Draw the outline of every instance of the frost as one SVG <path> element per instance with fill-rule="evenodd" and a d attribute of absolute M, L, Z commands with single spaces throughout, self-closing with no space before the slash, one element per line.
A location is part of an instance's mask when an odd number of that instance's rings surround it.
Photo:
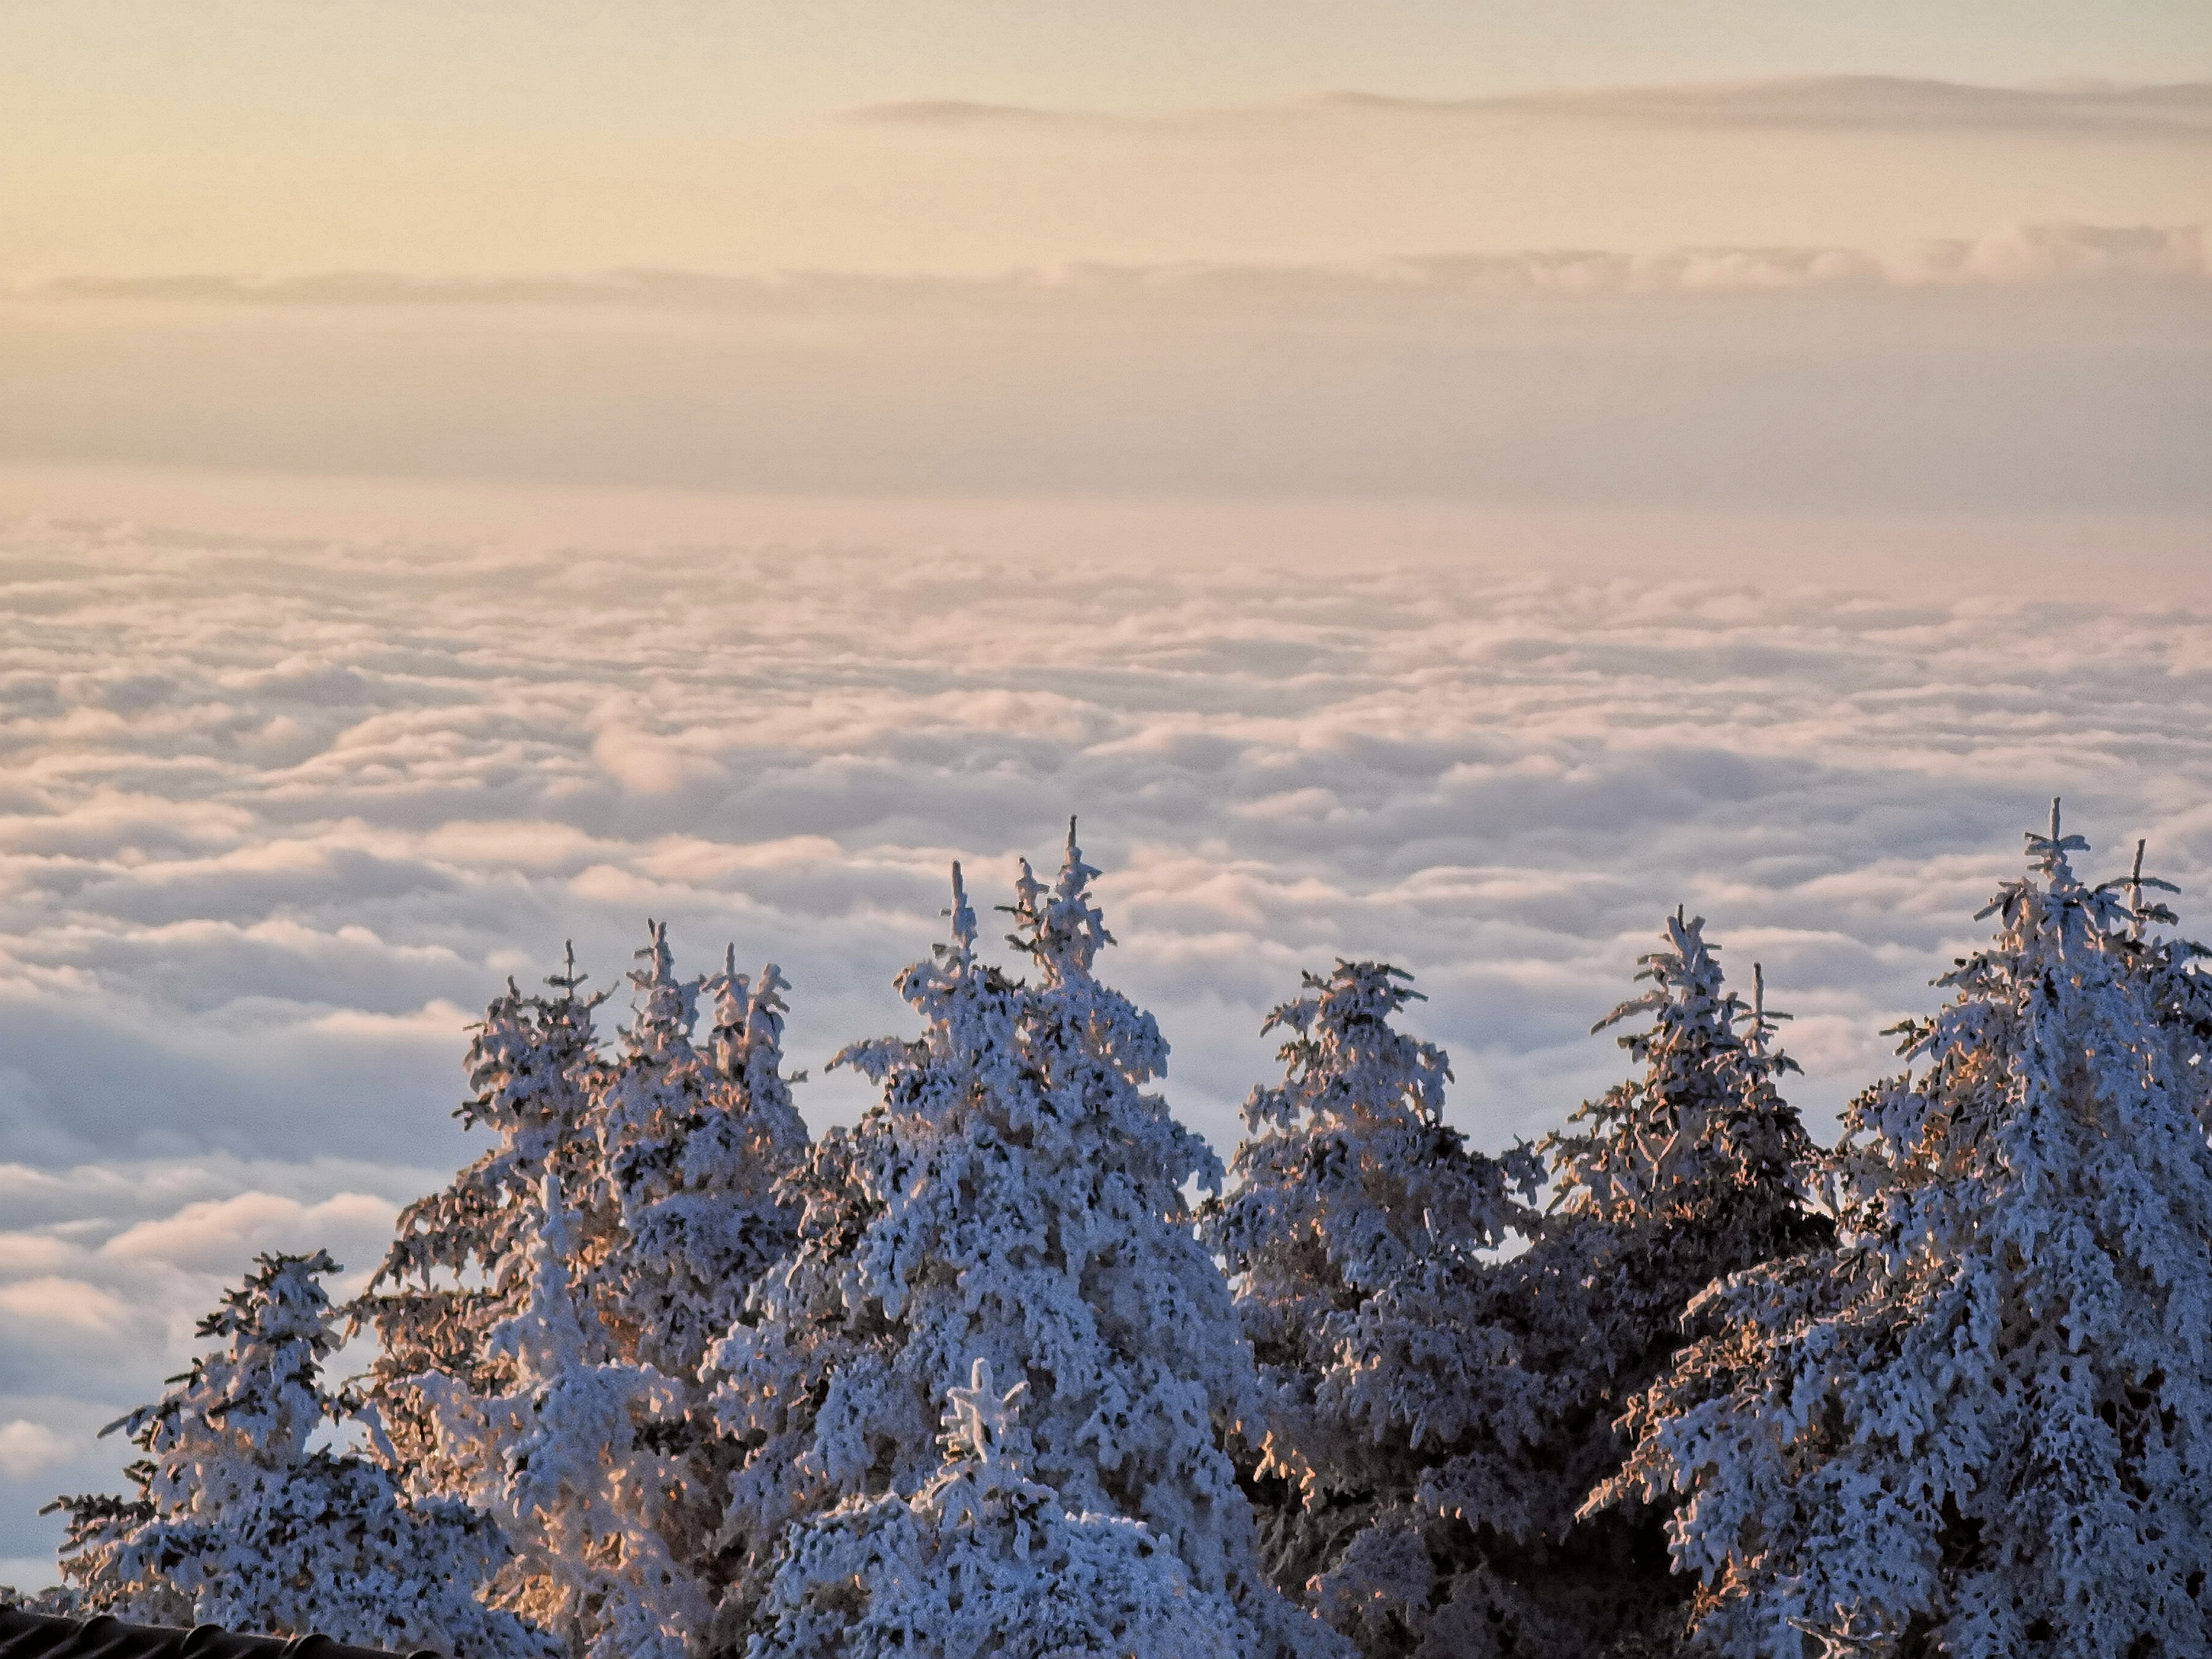
<path fill-rule="evenodd" d="M 1050 885 L 1022 869 L 1012 915 L 1036 982 L 1016 981 L 978 957 L 976 919 L 955 868 L 951 942 L 900 976 L 900 990 L 926 1021 L 920 1040 L 862 1044 L 841 1057 L 879 1081 L 882 1100 L 854 1129 L 826 1136 L 793 1186 L 807 1200 L 798 1251 L 762 1282 L 753 1307 L 720 1351 L 721 1425 L 749 1449 L 732 1485 L 732 1514 L 751 1537 L 753 1595 L 777 1622 L 779 1652 L 828 1650 L 797 1613 L 798 1584 L 882 1549 L 881 1576 L 981 1572 L 1024 1524 L 1042 1527 L 1079 1574 L 1060 1598 L 1073 1651 L 1092 1651 L 1090 1621 L 1133 1583 L 1130 1558 L 1156 1550 L 1182 1605 L 1207 1608 L 1206 1654 L 1334 1653 L 1331 1632 L 1277 1597 L 1260 1569 L 1250 1511 L 1215 1427 L 1256 1413 L 1256 1380 L 1221 1276 L 1194 1235 L 1183 1183 L 1219 1183 L 1219 1164 L 1143 1086 L 1165 1066 L 1166 1048 L 1153 1020 L 1094 977 L 1096 953 L 1109 941 L 1072 832 L 1066 862 Z M 952 1509 L 990 1479 L 988 1460 L 947 1464 L 938 1438 L 940 1404 L 981 1364 L 1023 1392 L 1021 1474 L 1038 1492 L 948 1534 Z"/>
<path fill-rule="evenodd" d="M 580 1655 L 672 1659 L 710 1638 L 721 1577 L 731 1449 L 706 1409 L 702 1358 L 736 1318 L 755 1280 L 793 1243 L 796 1207 L 778 1194 L 778 1182 L 805 1154 L 806 1136 L 780 1066 L 786 981 L 772 963 L 750 980 L 735 971 L 732 952 L 711 981 L 678 980 L 662 925 L 651 925 L 619 1049 L 604 1055 L 573 959 L 544 998 L 509 991 L 489 1008 L 470 1055 L 475 1095 L 461 1114 L 500 1138 L 446 1190 L 403 1212 L 398 1238 L 360 1312 L 381 1338 L 372 1395 L 412 1490 L 460 1496 L 499 1518 L 516 1556 L 493 1587 L 496 1602 L 524 1612 Z M 714 1024 L 703 1046 L 694 1042 L 702 992 L 713 997 Z"/>
<path fill-rule="evenodd" d="M 105 1612 L 142 1621 L 187 1626 L 205 1623 L 276 1635 L 318 1634 L 384 1649 L 434 1648 L 462 1659 L 550 1659 L 554 1645 L 511 1615 L 480 1606 L 474 1595 L 507 1555 L 497 1528 L 484 1515 L 452 1498 L 409 1499 L 385 1466 L 356 1455 L 307 1448 L 316 1430 L 351 1415 L 351 1404 L 322 1390 L 321 1364 L 337 1344 L 336 1314 L 319 1280 L 338 1267 L 321 1253 L 260 1257 L 258 1269 L 198 1327 L 200 1336 L 220 1339 L 161 1399 L 116 1423 L 147 1455 L 131 1471 L 137 1497 L 62 1498 L 70 1520 L 63 1562 L 73 1613 Z"/>
<path fill-rule="evenodd" d="M 1596 1501 L 1685 1492 L 1671 1529 L 1678 1565 L 1704 1578 L 1698 1641 L 1727 1655 L 1940 1651 L 1960 1656 L 2202 1654 L 2212 1641 L 2203 1574 L 2212 1553 L 2212 1394 L 2205 1354 L 2212 1297 L 2212 1186 L 2195 948 L 2146 936 L 2172 915 L 2143 901 L 2142 876 L 2088 889 L 2069 867 L 2086 842 L 2062 833 L 2055 805 L 2050 834 L 2028 838 L 2034 875 L 2006 884 L 1984 915 L 1999 918 L 1996 940 L 1937 981 L 1958 994 L 1934 1019 L 1902 1027 L 1903 1052 L 1921 1068 L 1869 1090 L 1851 1107 L 1836 1161 L 1844 1225 L 1832 1250 L 1741 1274 L 1709 1291 L 1693 1309 L 1700 1337 L 1632 1411 L 1635 1456 Z"/>

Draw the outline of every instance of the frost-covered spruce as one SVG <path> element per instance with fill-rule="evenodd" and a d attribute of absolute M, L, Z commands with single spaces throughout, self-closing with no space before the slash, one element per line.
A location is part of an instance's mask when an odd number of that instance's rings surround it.
<path fill-rule="evenodd" d="M 1334 1651 L 1334 1636 L 1274 1594 L 1260 1567 L 1250 1510 L 1217 1442 L 1216 1422 L 1256 1417 L 1253 1364 L 1218 1269 L 1193 1235 L 1183 1183 L 1218 1184 L 1219 1164 L 1142 1085 L 1163 1069 L 1167 1051 L 1152 1020 L 1095 978 L 1094 957 L 1109 939 L 1072 833 L 1065 866 L 1049 887 L 1023 869 L 1013 915 L 1037 981 L 1018 983 L 978 959 L 976 920 L 955 874 L 952 942 L 901 975 L 900 990 L 927 1022 L 920 1040 L 865 1042 L 841 1056 L 879 1082 L 883 1097 L 858 1126 L 815 1150 L 799 1249 L 763 1280 L 753 1307 L 721 1348 L 720 1421 L 750 1452 L 733 1486 L 732 1528 L 749 1532 L 757 1574 L 790 1517 L 887 1492 L 912 1501 L 940 1474 L 939 1404 L 981 1358 L 995 1376 L 1026 1386 L 1024 1477 L 1051 1491 L 1065 1512 L 1138 1521 L 1170 1551 L 1196 1595 L 1224 1596 L 1235 1611 L 1213 1650 L 1254 1656 Z"/>
<path fill-rule="evenodd" d="M 650 1365 L 679 1391 L 656 1433 L 656 1448 L 684 1468 L 656 1522 L 662 1540 L 692 1582 L 718 1587 L 732 1544 L 722 1535 L 730 1476 L 742 1450 L 718 1431 L 704 1400 L 700 1363 L 709 1346 L 728 1331 L 759 1275 L 793 1243 L 798 1207 L 778 1186 L 805 1152 L 807 1138 L 781 1068 L 785 981 L 772 963 L 752 981 L 735 971 L 732 947 L 719 975 L 702 983 L 677 980 L 663 926 L 652 924 L 642 969 L 633 973 L 634 1013 L 618 1058 L 600 1070 L 595 1113 L 616 1231 L 590 1282 L 588 1297 L 622 1358 Z M 714 995 L 715 1023 L 703 1052 L 693 1042 L 700 991 Z M 723 1644 L 720 1632 L 695 1629 L 694 1650 Z"/>
<path fill-rule="evenodd" d="M 1551 1333 L 1565 1350 L 1556 1382 L 1598 1419 L 1571 1472 L 1583 1489 L 1616 1466 L 1625 1448 L 1608 1420 L 1657 1373 L 1680 1343 L 1680 1317 L 1690 1301 L 1714 1279 L 1827 1243 L 1832 1226 L 1810 1202 L 1820 1158 L 1777 1081 L 1799 1067 L 1772 1043 L 1778 1015 L 1765 1009 L 1763 975 L 1754 969 L 1755 996 L 1748 1006 L 1727 985 L 1702 920 L 1678 911 L 1667 921 L 1665 946 L 1640 959 L 1638 975 L 1650 988 L 1607 1014 L 1594 1032 L 1649 1017 L 1616 1040 L 1642 1070 L 1570 1115 L 1571 1131 L 1547 1138 L 1561 1212 L 1522 1266 L 1528 1301 L 1545 1300 L 1569 1322 Z"/>
<path fill-rule="evenodd" d="M 1234 1193 L 1207 1205 L 1201 1235 L 1229 1266 L 1240 1316 L 1260 1361 L 1265 1415 L 1255 1440 L 1269 1568 L 1286 1589 L 1309 1591 L 1332 1621 L 1377 1652 L 1419 1641 L 1480 1563 L 1471 1527 L 1425 1500 L 1424 1482 L 1469 1432 L 1497 1415 L 1497 1385 L 1516 1386 L 1510 1335 L 1479 1323 L 1453 1328 L 1438 1314 L 1468 1308 L 1468 1285 L 1495 1271 L 1483 1254 L 1529 1227 L 1542 1165 L 1526 1147 L 1494 1160 L 1471 1150 L 1442 1117 L 1449 1062 L 1442 1048 L 1396 1030 L 1390 1022 L 1416 994 L 1403 972 L 1382 963 L 1340 962 L 1328 979 L 1306 975 L 1307 996 L 1273 1010 L 1263 1030 L 1285 1031 L 1284 1080 L 1254 1091 L 1244 1109 L 1250 1135 L 1237 1151 Z M 1436 1295 L 1439 1277 L 1453 1280 L 1448 1300 Z"/>
<path fill-rule="evenodd" d="M 748 1659 L 1223 1659 L 1246 1650 L 1243 1616 L 1225 1595 L 1194 1587 L 1179 1557 L 1146 1527 L 1122 1516 L 1069 1512 L 1056 1491 L 1023 1474 L 1034 1452 L 1018 1417 L 1025 1383 L 999 1393 L 988 1360 L 977 1359 L 968 1386 L 950 1389 L 943 1467 L 914 1494 L 853 1498 L 795 1527 L 748 1650 Z"/>
<path fill-rule="evenodd" d="M 435 1485 L 435 1470 L 422 1467 L 430 1450 L 406 1395 L 392 1390 L 397 1381 L 434 1369 L 483 1392 L 498 1391 L 512 1379 L 485 1345 L 491 1325 L 520 1311 L 530 1294 L 526 1252 L 545 1224 L 540 1200 L 546 1176 L 556 1176 L 567 1193 L 588 1195 L 601 1185 L 597 1100 L 602 1071 L 592 1016 L 605 994 L 584 996 L 571 951 L 564 972 L 547 980 L 552 997 L 525 996 L 511 981 L 477 1028 L 465 1065 L 473 1095 L 455 1112 L 466 1127 L 487 1128 L 497 1139 L 443 1189 L 403 1209 L 393 1244 L 353 1313 L 375 1330 L 380 1351 L 372 1368 L 373 1394 L 398 1455 L 416 1471 L 416 1485 Z M 613 1223 L 605 1207 L 578 1229 L 573 1273 L 587 1275 L 605 1253 Z"/>
<path fill-rule="evenodd" d="M 337 1267 L 320 1254 L 259 1257 L 259 1268 L 198 1327 L 200 1335 L 220 1340 L 161 1400 L 109 1426 L 125 1431 L 147 1455 L 131 1472 L 140 1490 L 137 1498 L 79 1498 L 59 1500 L 70 1515 L 63 1570 L 75 1592 L 72 1608 L 177 1626 L 211 1622 L 241 1631 L 283 1635 L 315 1634 L 398 1651 L 428 1647 L 461 1659 L 544 1659 L 557 1650 L 546 1638 L 475 1597 L 507 1554 L 498 1531 L 485 1516 L 452 1498 L 406 1499 L 386 1468 L 344 1451 L 307 1449 L 311 1436 L 348 1410 L 320 1387 L 321 1365 L 336 1344 L 336 1315 L 319 1281 Z"/>
<path fill-rule="evenodd" d="M 2106 890 L 2127 893 L 2132 918 L 2124 950 L 2136 959 L 2144 975 L 2155 1015 L 2172 1047 L 2176 1066 L 2212 1077 L 2212 975 L 2197 971 L 2195 963 L 2207 954 L 2206 947 L 2175 934 L 2154 938 L 2148 930 L 2156 925 L 2173 926 L 2179 920 L 2170 908 L 2143 896 L 2146 887 L 2175 891 L 2171 883 L 2144 878 L 2142 870 L 2146 842 L 2137 841 L 2130 877 L 2107 885 Z M 2209 1135 L 2212 1133 L 2212 1087 L 2196 1097 Z"/>
<path fill-rule="evenodd" d="M 573 962 L 546 999 L 509 993 L 492 1005 L 470 1055 L 476 1096 L 462 1114 L 501 1138 L 445 1192 L 410 1207 L 366 1311 L 384 1342 L 374 1369 L 377 1411 L 417 1491 L 480 1493 L 515 1533 L 522 1563 L 502 1580 L 502 1593 L 558 1629 L 574 1649 L 625 1640 L 630 1626 L 709 1641 L 700 1583 L 716 1578 L 727 1475 L 735 1455 L 699 1405 L 699 1359 L 728 1327 L 754 1279 L 791 1241 L 793 1209 L 775 1198 L 775 1182 L 802 1153 L 805 1137 L 780 1068 L 784 981 L 772 963 L 751 983 L 731 968 L 706 983 L 678 980 L 662 927 L 653 924 L 618 1053 L 603 1056 Z M 618 1398 L 630 1398 L 631 1427 L 608 1420 L 590 1430 L 648 1460 L 652 1492 L 612 1495 L 628 1532 L 592 1533 L 610 1514 L 556 1482 L 533 1481 L 495 1498 L 494 1465 L 522 1430 L 515 1414 L 557 1398 L 572 1413 Z M 700 991 L 714 994 L 716 1022 L 703 1051 L 693 1039 Z M 558 1191 L 562 1207 L 550 1214 L 543 1194 Z M 617 1556 L 626 1564 L 609 1577 L 599 1570 Z"/>
<path fill-rule="evenodd" d="M 595 1115 L 617 1232 L 594 1278 L 603 1320 L 622 1332 L 622 1351 L 672 1376 L 695 1379 L 706 1346 L 730 1328 L 754 1279 L 792 1243 L 793 1218 L 772 1189 L 807 1140 L 780 1066 L 786 982 L 773 963 L 762 969 L 757 988 L 734 971 L 733 949 L 720 975 L 705 986 L 676 979 L 664 924 L 651 925 L 651 941 L 637 953 L 649 966 L 632 974 L 635 1008 L 619 1060 L 601 1071 Z M 716 996 L 716 1020 L 708 1054 L 693 1047 L 697 995 L 705 988 Z"/>
<path fill-rule="evenodd" d="M 1336 1491 L 1319 1474 L 1297 1526 L 1307 1549 L 1328 1564 L 1312 1583 L 1318 1605 L 1375 1655 L 1516 1655 L 1571 1659 L 1664 1637 L 1674 1589 L 1655 1515 L 1576 1519 L 1577 1506 L 1628 1450 L 1612 1421 L 1679 1345 L 1679 1314 L 1707 1282 L 1820 1236 L 1802 1200 L 1813 1150 L 1772 1079 L 1790 1064 L 1770 1046 L 1772 1018 L 1728 992 L 1700 920 L 1671 918 L 1665 946 L 1640 964 L 1651 989 L 1610 1013 L 1595 1029 L 1650 1015 L 1623 1042 L 1641 1071 L 1573 1115 L 1577 1129 L 1547 1143 L 1560 1188 L 1559 1213 L 1540 1219 L 1506 1212 L 1410 1231 L 1398 1217 L 1393 1273 L 1373 1273 L 1326 1327 L 1329 1353 L 1308 1363 L 1316 1409 L 1337 1425 Z M 1410 1105 L 1438 1085 L 1443 1059 L 1397 1036 L 1385 1041 L 1347 985 L 1342 1018 L 1351 1031 L 1313 1052 L 1370 1091 L 1386 1077 Z M 1502 1261 L 1485 1246 L 1515 1221 L 1535 1235 L 1528 1249 Z M 1323 1099 L 1335 1085 L 1325 1072 L 1303 1086 Z M 1290 1083 L 1311 1062 L 1294 1047 Z"/>
<path fill-rule="evenodd" d="M 1533 1500 L 1517 1559 L 1498 1564 L 1553 1620 L 1551 1650 L 1603 1652 L 1617 1632 L 1658 1640 L 1676 1626 L 1685 1586 L 1668 1571 L 1659 1506 L 1629 1505 L 1601 1514 L 1575 1514 L 1589 1492 L 1618 1473 L 1630 1444 L 1617 1419 L 1683 1344 L 1682 1315 L 1710 1283 L 1761 1263 L 1820 1248 L 1832 1233 L 1811 1200 L 1820 1156 L 1777 1081 L 1798 1067 L 1772 1043 L 1778 1015 L 1765 1009 L 1762 975 L 1748 1005 L 1728 987 L 1702 920 L 1678 911 L 1667 921 L 1664 945 L 1640 960 L 1638 975 L 1650 988 L 1604 1016 L 1593 1030 L 1638 1022 L 1617 1040 L 1641 1070 L 1570 1115 L 1571 1130 L 1546 1140 L 1559 1198 L 1536 1243 L 1506 1270 L 1510 1287 L 1496 1315 L 1515 1328 L 1522 1366 L 1541 1381 L 1541 1428 L 1488 1469 L 1480 1455 L 1467 1461 L 1466 1509 L 1517 1481 Z M 1449 1506 L 1456 1496 L 1449 1474 L 1431 1480 L 1432 1495 Z"/>
<path fill-rule="evenodd" d="M 1648 1013 L 1650 1024 L 1616 1039 L 1644 1071 L 1574 1111 L 1568 1121 L 1590 1126 L 1546 1141 L 1569 1212 L 1626 1225 L 1671 1219 L 1694 1224 L 1704 1247 L 1719 1254 L 1759 1255 L 1774 1248 L 1773 1230 L 1796 1227 L 1798 1193 L 1814 1156 L 1796 1114 L 1778 1096 L 1774 1079 L 1800 1068 L 1771 1044 L 1777 1022 L 1789 1018 L 1765 1007 L 1763 973 L 1755 969 L 1755 1000 L 1748 1006 L 1726 987 L 1715 947 L 1704 936 L 1704 921 L 1678 911 L 1666 922 L 1666 947 L 1640 958 L 1638 979 L 1651 981 L 1650 989 L 1620 1005 L 1592 1027 L 1595 1033 Z"/>
<path fill-rule="evenodd" d="M 617 1359 L 605 1328 L 571 1279 L 580 1216 L 564 1204 L 556 1176 L 548 1174 L 540 1207 L 544 1218 L 525 1253 L 530 1291 L 525 1306 L 487 1333 L 487 1352 L 511 1382 L 504 1391 L 486 1395 L 439 1371 L 406 1380 L 425 1405 L 436 1461 L 464 1497 L 496 1518 L 518 1557 L 498 1581 L 498 1599 L 561 1638 L 570 1654 L 593 1659 L 683 1659 L 690 1637 L 707 1626 L 709 1602 L 669 1539 L 685 1531 L 689 1470 L 682 1453 L 659 1449 L 683 1438 L 684 1386 L 651 1367 Z"/>
<path fill-rule="evenodd" d="M 1714 1286 L 1694 1309 L 1701 1337 L 1633 1410 L 1634 1460 L 1596 1501 L 1686 1492 L 1672 1525 L 1677 1561 L 1707 1583 L 1695 1645 L 1706 1652 L 1765 1656 L 1851 1652 L 2094 1659 L 2212 1652 L 2212 1174 L 2200 1040 L 2172 1018 L 2175 951 L 2147 945 L 2140 883 L 2086 889 L 2069 866 L 2085 842 L 2061 835 L 2055 806 L 2050 836 L 2029 837 L 2038 875 L 2000 891 L 1996 940 L 1937 981 L 1958 994 L 1932 1021 L 1907 1024 L 1903 1050 L 1921 1069 L 1869 1091 L 1850 1107 L 1837 1164 L 1848 1207 L 1834 1249 Z"/>

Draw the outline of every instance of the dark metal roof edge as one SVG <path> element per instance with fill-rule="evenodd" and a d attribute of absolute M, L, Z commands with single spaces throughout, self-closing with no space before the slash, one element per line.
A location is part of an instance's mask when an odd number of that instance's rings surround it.
<path fill-rule="evenodd" d="M 388 1650 L 345 1644 L 318 1633 L 287 1638 L 234 1632 L 208 1623 L 191 1629 L 130 1624 L 107 1614 L 80 1620 L 33 1613 L 0 1606 L 0 1659 L 396 1659 Z M 420 1650 L 405 1659 L 445 1659 L 433 1650 Z"/>

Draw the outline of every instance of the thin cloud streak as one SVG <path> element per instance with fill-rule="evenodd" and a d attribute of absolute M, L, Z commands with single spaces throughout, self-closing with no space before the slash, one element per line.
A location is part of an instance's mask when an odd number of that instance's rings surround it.
<path fill-rule="evenodd" d="M 1079 265 L 1346 267 L 1462 250 L 1507 258 L 1516 249 L 1850 249 L 1880 261 L 1880 249 L 1977 239 L 1996 224 L 2190 225 L 2207 218 L 2205 149 L 2212 141 L 2212 85 L 2011 89 L 1878 76 L 1450 100 L 1345 92 L 1172 116 L 1123 117 L 945 99 L 873 105 L 834 117 L 654 140 L 619 122 L 550 149 L 487 143 L 479 132 L 368 153 L 267 144 L 247 158 L 140 143 L 93 166 L 84 147 L 30 154 L 0 181 L 0 215 L 32 229 L 0 280 L 389 270 L 431 285 L 459 271 L 497 291 L 514 272 L 804 270 L 976 276 Z M 257 188 L 237 193 L 239 167 L 253 167 Z"/>
<path fill-rule="evenodd" d="M 264 277 L 209 275 L 62 277 L 15 286 L 16 299 L 246 307 L 606 307 L 788 318 L 962 313 L 1000 318 L 1110 316 L 1135 304 L 1152 311 L 1246 307 L 1255 319 L 1285 320 L 1310 310 L 1389 308 L 1402 319 L 1405 306 L 1546 297 L 1601 299 L 1850 287 L 1903 288 L 2212 281 L 2212 252 L 2204 227 L 2056 225 L 2009 226 L 1972 239 L 1938 240 L 1884 251 L 1843 247 L 1711 246 L 1638 253 L 1572 248 L 1401 258 L 1362 264 L 1267 266 L 1194 262 L 1152 267 L 1084 264 L 986 277 L 897 276 L 799 271 L 757 277 L 669 270 L 617 270 L 585 277 L 430 277 L 374 270 Z"/>
<path fill-rule="evenodd" d="M 1465 255 L 1340 265 L 1078 266 L 973 280 L 801 273 L 769 279 L 638 271 L 586 279 L 432 279 L 392 275 L 70 282 L 0 300 L 0 461 L 537 480 L 784 495 L 1439 498 L 1537 504 L 1850 510 L 2197 510 L 2212 501 L 2201 431 L 2212 298 L 2202 227 L 2059 225 L 1876 251 L 1779 246 Z"/>
<path fill-rule="evenodd" d="M 1701 84 L 1549 91 L 1461 99 L 1416 98 L 1342 90 L 1257 106 L 1138 116 L 947 100 L 909 100 L 854 107 L 830 118 L 846 124 L 920 130 L 1068 131 L 1139 136 L 1355 119 L 1490 121 L 1529 118 L 1721 128 L 1919 133 L 1989 130 L 2212 139 L 2212 84 L 2002 88 L 1886 76 L 1834 76 Z"/>

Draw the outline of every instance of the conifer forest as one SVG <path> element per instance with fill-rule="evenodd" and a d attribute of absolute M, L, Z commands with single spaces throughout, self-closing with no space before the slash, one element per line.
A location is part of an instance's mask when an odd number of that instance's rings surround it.
<path fill-rule="evenodd" d="M 1660 895 L 1641 969 L 1592 1039 L 1618 1042 L 1621 1079 L 1541 1140 L 1480 1152 L 1446 1120 L 1452 1056 L 1412 1030 L 1419 963 L 1317 961 L 1268 1018 L 1281 1068 L 1251 1088 L 1241 1145 L 1217 1151 L 1176 1121 L 1157 1020 L 1111 988 L 1110 934 L 1073 825 L 1058 867 L 1020 866 L 1004 895 L 953 866 L 945 934 L 895 981 L 918 1035 L 857 1040 L 836 1056 L 875 1091 L 859 1122 L 810 1134 L 781 1048 L 791 986 L 775 965 L 687 976 L 653 923 L 618 1002 L 574 960 L 490 1001 L 465 1060 L 475 1160 L 405 1210 L 364 1294 L 337 1296 L 329 1254 L 264 1254 L 204 1319 L 191 1370 L 112 1428 L 141 1450 L 126 1492 L 65 1496 L 64 1584 L 36 1605 L 492 1659 L 1841 1659 L 1845 1656 L 2181 1659 L 2212 1648 L 2212 981 L 2142 855 L 2091 848 L 2053 811 L 1981 915 L 1986 943 L 1931 972 L 1927 1012 L 1895 1028 L 1896 1071 L 1867 1081 L 1822 1146 L 1790 1103 L 1788 991 Z"/>

